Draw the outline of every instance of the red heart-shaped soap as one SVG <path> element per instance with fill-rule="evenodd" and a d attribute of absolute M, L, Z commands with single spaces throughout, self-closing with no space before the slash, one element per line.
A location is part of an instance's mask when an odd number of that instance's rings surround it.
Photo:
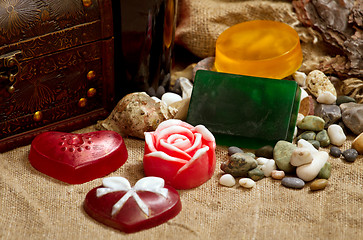
<path fill-rule="evenodd" d="M 73 184 L 80 184 L 106 175 L 116 170 L 126 162 L 128 155 L 126 147 L 122 137 L 117 133 L 113 131 L 99 131 L 82 134 L 55 132 L 50 131 L 38 135 L 32 142 L 29 156 L 29 160 L 32 166 L 41 172 L 47 175 L 62 181 Z"/>
<path fill-rule="evenodd" d="M 133 189 L 129 187 L 121 189 L 104 188 L 104 185 L 93 189 L 87 194 L 83 205 L 86 212 L 90 216 L 100 222 L 111 227 L 118 229 L 126 233 L 131 233 L 154 227 L 163 223 L 176 216 L 181 211 L 182 207 L 178 192 L 170 186 L 164 186 L 164 180 L 156 177 L 147 177 L 138 181 Z M 162 185 L 154 184 L 153 180 L 162 181 Z M 117 180 L 122 179 L 127 180 L 121 177 L 110 177 Z M 151 182 L 147 182 L 151 179 Z"/>

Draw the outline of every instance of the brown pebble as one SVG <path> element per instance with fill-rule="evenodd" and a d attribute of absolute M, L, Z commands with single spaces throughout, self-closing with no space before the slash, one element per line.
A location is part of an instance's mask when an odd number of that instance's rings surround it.
<path fill-rule="evenodd" d="M 280 180 L 284 178 L 285 177 L 285 173 L 284 171 L 274 170 L 271 172 L 271 177 L 274 179 Z"/>
<path fill-rule="evenodd" d="M 327 186 L 328 182 L 328 180 L 326 179 L 317 179 L 313 181 L 310 186 L 310 190 L 314 191 L 318 190 L 322 190 L 323 189 Z"/>

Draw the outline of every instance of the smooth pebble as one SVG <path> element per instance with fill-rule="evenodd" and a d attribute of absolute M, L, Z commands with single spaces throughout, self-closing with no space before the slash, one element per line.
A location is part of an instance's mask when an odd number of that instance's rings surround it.
<path fill-rule="evenodd" d="M 307 76 L 304 72 L 302 72 L 296 71 L 296 72 L 292 74 L 292 75 L 294 79 L 294 80 L 300 85 L 298 86 L 305 87 L 306 84 L 305 83 Z"/>
<path fill-rule="evenodd" d="M 298 127 L 299 128 L 304 130 L 319 131 L 323 130 L 325 125 L 325 121 L 321 117 L 310 115 L 306 116 L 305 116 L 303 120 L 297 125 Z"/>
<path fill-rule="evenodd" d="M 300 148 L 304 148 L 303 147 L 307 148 L 313 153 L 318 152 L 318 150 L 309 142 L 303 139 L 301 139 L 297 142 L 297 146 Z"/>
<path fill-rule="evenodd" d="M 256 184 L 256 182 L 249 178 L 241 178 L 239 181 L 240 186 L 241 186 L 245 188 L 251 188 L 255 186 Z"/>
<path fill-rule="evenodd" d="M 359 152 L 357 153 L 363 154 L 363 133 L 362 133 L 356 137 L 353 141 L 352 144 L 352 148 L 353 148 Z"/>
<path fill-rule="evenodd" d="M 273 170 L 271 173 L 271 177 L 274 179 L 280 180 L 284 178 L 285 176 L 285 172 L 280 170 Z"/>
<path fill-rule="evenodd" d="M 324 104 L 332 104 L 336 102 L 337 97 L 330 92 L 328 91 L 324 91 L 320 93 L 317 98 L 317 102 Z"/>
<path fill-rule="evenodd" d="M 234 146 L 232 146 L 228 148 L 228 155 L 230 156 L 236 153 L 243 153 L 244 151 L 238 147 Z"/>
<path fill-rule="evenodd" d="M 328 181 L 329 180 L 323 179 L 317 179 L 313 181 L 310 186 L 310 190 L 315 191 L 325 189 L 326 185 L 327 187 Z"/>
<path fill-rule="evenodd" d="M 313 160 L 311 163 L 307 164 L 297 167 L 296 171 L 296 175 L 303 180 L 307 182 L 313 180 L 319 173 L 329 158 L 329 154 L 327 152 L 323 151 L 319 151 L 319 152 L 313 154 Z"/>
<path fill-rule="evenodd" d="M 182 100 L 182 97 L 179 95 L 175 93 L 169 92 L 162 94 L 161 100 L 166 103 L 167 106 L 169 106 L 174 103 Z"/>
<path fill-rule="evenodd" d="M 273 147 L 269 145 L 265 145 L 267 146 L 264 146 L 260 148 L 255 151 L 255 155 L 258 157 L 262 157 L 270 159 L 274 158 L 273 157 Z"/>
<path fill-rule="evenodd" d="M 269 159 L 268 158 L 260 157 L 255 160 L 258 162 L 258 165 L 263 165 L 269 161 Z"/>
<path fill-rule="evenodd" d="M 331 156 L 336 157 L 334 158 L 339 158 L 341 155 L 341 150 L 337 147 L 333 146 L 330 148 L 330 152 L 329 152 Z"/>
<path fill-rule="evenodd" d="M 235 185 L 236 183 L 236 181 L 234 177 L 230 174 L 225 174 L 223 175 L 222 175 L 219 181 L 220 184 L 224 186 L 231 187 Z"/>
<path fill-rule="evenodd" d="M 309 148 L 296 148 L 293 152 L 290 160 L 290 164 L 297 167 L 302 165 L 310 163 L 313 161 L 313 157 L 312 153 Z"/>
<path fill-rule="evenodd" d="M 263 179 L 265 177 L 264 173 L 261 169 L 257 168 L 253 169 L 248 172 L 248 177 L 254 180 L 255 181 L 257 181 Z"/>
<path fill-rule="evenodd" d="M 346 140 L 346 136 L 343 130 L 340 125 L 335 124 L 333 124 L 328 127 L 328 133 L 330 140 L 331 144 L 338 146 L 342 146 L 343 144 Z"/>
<path fill-rule="evenodd" d="M 330 144 L 330 139 L 326 130 L 325 129 L 317 133 L 316 138 L 317 142 L 318 140 L 320 144 L 320 146 L 325 147 L 329 146 Z"/>
<path fill-rule="evenodd" d="M 331 169 L 332 167 L 330 163 L 328 162 L 326 162 L 322 169 L 320 171 L 318 175 L 317 174 L 317 178 L 324 179 L 329 179 L 331 174 Z"/>
<path fill-rule="evenodd" d="M 353 149 L 347 149 L 349 150 L 345 150 L 342 154 L 345 160 L 349 162 L 354 162 L 356 159 L 358 155 L 358 154 L 357 150 Z"/>
<path fill-rule="evenodd" d="M 267 177 L 271 176 L 271 172 L 274 170 L 276 170 L 276 165 L 274 160 L 273 159 L 269 159 L 265 164 L 261 166 L 261 169 L 266 177 Z"/>
<path fill-rule="evenodd" d="M 281 182 L 282 185 L 289 188 L 300 189 L 304 187 L 305 186 L 305 182 L 302 179 L 294 177 L 284 177 Z"/>

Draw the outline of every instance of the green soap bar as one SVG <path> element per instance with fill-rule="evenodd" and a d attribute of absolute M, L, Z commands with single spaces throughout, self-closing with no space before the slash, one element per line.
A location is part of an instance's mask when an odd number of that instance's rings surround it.
<path fill-rule="evenodd" d="M 256 149 L 266 145 L 270 145 L 274 146 L 277 141 L 281 140 L 292 141 L 300 102 L 300 97 L 301 91 L 296 82 L 292 81 L 272 79 L 231 74 L 202 70 L 198 70 L 195 76 L 193 89 L 187 117 L 187 122 L 193 125 L 201 124 L 208 128 L 215 136 L 217 144 L 222 145 Z"/>

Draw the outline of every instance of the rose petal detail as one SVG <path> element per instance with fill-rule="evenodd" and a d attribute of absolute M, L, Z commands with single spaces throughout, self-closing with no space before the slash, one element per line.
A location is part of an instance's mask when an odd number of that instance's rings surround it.
<path fill-rule="evenodd" d="M 144 132 L 145 138 L 145 143 L 147 147 L 145 147 L 145 154 L 148 154 L 150 152 L 155 152 L 157 151 L 154 145 L 154 137 L 153 132 Z"/>
<path fill-rule="evenodd" d="M 188 138 L 183 135 L 179 134 L 174 134 L 169 137 L 166 142 L 184 151 L 192 146 L 192 144 Z"/>
<path fill-rule="evenodd" d="M 208 153 L 209 147 L 205 146 L 197 151 L 193 158 L 186 164 L 176 173 L 175 177 L 172 182 L 172 185 L 179 189 L 186 189 L 193 188 L 199 186 L 208 180 L 212 177 L 214 171 L 210 169 L 215 167 L 209 164 L 209 157 Z M 198 176 L 198 178 L 192 178 L 189 176 Z"/>
<path fill-rule="evenodd" d="M 161 139 L 168 139 L 170 135 L 175 134 L 181 134 L 188 138 L 191 141 L 189 142 L 194 142 L 194 136 L 193 132 L 189 129 L 185 128 L 181 126 L 171 126 L 171 127 L 163 129 L 163 130 L 158 132 L 157 134 L 155 131 L 156 141 L 156 148 L 159 148 L 158 144 L 159 144 Z"/>
<path fill-rule="evenodd" d="M 159 124 L 156 130 L 156 135 L 158 135 L 160 131 L 161 131 L 167 128 L 175 126 L 181 126 L 186 128 L 190 130 L 194 129 L 195 128 L 191 125 L 187 123 L 177 119 L 170 119 L 168 120 L 163 122 Z"/>
<path fill-rule="evenodd" d="M 143 164 L 144 168 L 144 172 L 146 176 L 155 176 L 163 178 L 166 182 L 168 184 L 170 184 L 172 180 L 180 169 L 185 165 L 188 161 L 169 156 L 163 152 L 157 151 L 159 152 L 153 152 L 148 154 L 144 156 Z"/>
<path fill-rule="evenodd" d="M 192 156 L 194 155 L 194 152 L 202 146 L 202 135 L 199 133 L 195 133 L 195 140 L 193 146 L 192 146 L 189 148 L 185 150 L 185 152 Z"/>
<path fill-rule="evenodd" d="M 172 145 L 167 143 L 164 139 L 161 139 L 160 143 L 159 144 L 158 150 L 166 153 L 167 155 L 177 157 L 175 158 L 180 158 L 186 160 L 190 160 L 192 157 L 187 153 L 176 147 Z"/>
<path fill-rule="evenodd" d="M 212 133 L 203 125 L 197 125 L 195 128 L 196 131 L 202 134 L 203 138 L 207 141 L 215 142 L 215 139 Z"/>

